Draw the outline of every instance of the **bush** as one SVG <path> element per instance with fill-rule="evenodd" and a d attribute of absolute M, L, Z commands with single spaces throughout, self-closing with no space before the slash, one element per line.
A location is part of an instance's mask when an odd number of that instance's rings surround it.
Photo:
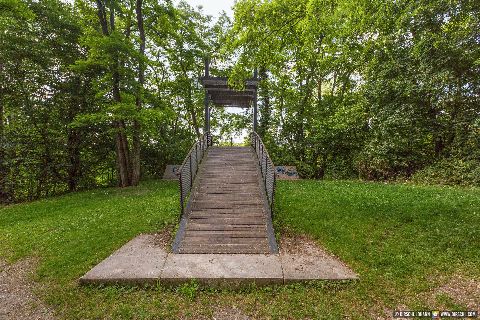
<path fill-rule="evenodd" d="M 419 171 L 412 177 L 412 181 L 419 183 L 432 184 L 456 185 L 473 186 L 480 186 L 480 161 L 475 159 L 465 160 L 454 158 L 445 158 Z"/>

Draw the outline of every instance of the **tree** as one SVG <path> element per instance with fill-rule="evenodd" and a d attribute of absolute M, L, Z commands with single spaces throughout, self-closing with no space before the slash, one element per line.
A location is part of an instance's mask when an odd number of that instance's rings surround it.
<path fill-rule="evenodd" d="M 467 1 L 353 1 L 349 0 L 325 1 L 318 0 L 261 2 L 245 0 L 235 4 L 235 19 L 224 50 L 239 57 L 231 75 L 232 83 L 241 83 L 251 69 L 257 66 L 268 68 L 271 91 L 270 101 L 276 126 L 270 129 L 273 140 L 266 139 L 276 162 L 296 164 L 305 176 L 322 177 L 327 172 L 333 176 L 358 176 L 370 179 L 392 179 L 411 176 L 432 164 L 454 156 L 474 162 L 470 154 L 458 152 L 466 147 L 480 149 L 478 136 L 479 66 L 478 26 L 479 6 Z"/>

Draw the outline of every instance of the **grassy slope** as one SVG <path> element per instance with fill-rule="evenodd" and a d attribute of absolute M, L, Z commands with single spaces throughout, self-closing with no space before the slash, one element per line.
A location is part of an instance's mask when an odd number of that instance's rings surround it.
<path fill-rule="evenodd" d="M 110 254 L 114 250 L 139 233 L 159 230 L 167 223 L 175 223 L 177 214 L 176 182 L 148 182 L 138 188 L 114 189 L 101 189 L 62 196 L 25 204 L 16 205 L 0 209 L 0 255 L 10 259 L 16 259 L 26 256 L 38 256 L 42 260 L 39 271 L 39 278 L 54 279 L 61 282 L 68 282 L 84 272 L 86 267 L 93 265 Z"/>
<path fill-rule="evenodd" d="M 278 230 L 287 228 L 313 236 L 330 251 L 343 259 L 361 275 L 361 281 L 357 283 L 317 283 L 257 289 L 248 288 L 241 292 L 198 290 L 194 284 L 172 289 L 162 288 L 78 287 L 76 279 L 138 233 L 159 230 L 165 225 L 175 222 L 178 210 L 177 187 L 175 182 L 146 182 L 137 189 L 105 189 L 79 193 L 32 203 L 0 208 L 0 255 L 12 261 L 25 257 L 40 257 L 37 279 L 42 285 L 39 293 L 64 317 L 70 319 L 118 318 L 155 319 L 184 317 L 210 318 L 214 309 L 229 308 L 233 304 L 244 313 L 255 318 L 322 318 L 337 319 L 345 315 L 358 319 L 382 315 L 383 309 L 403 305 L 413 308 L 437 307 L 464 308 L 446 297 L 428 300 L 428 290 L 440 285 L 443 280 L 457 270 L 469 277 L 480 277 L 479 265 L 480 237 L 480 189 L 468 189 L 395 185 L 353 182 L 326 182 L 314 181 L 280 182 L 277 189 L 275 222 Z"/>
<path fill-rule="evenodd" d="M 455 271 L 469 277 L 480 278 L 480 255 L 480 190 L 447 187 L 383 184 L 345 181 L 341 182 L 299 181 L 292 183 L 282 183 L 277 194 L 278 214 L 276 221 L 297 231 L 311 234 L 330 251 L 339 256 L 360 274 L 362 280 L 351 293 L 350 302 L 358 300 L 350 306 L 359 313 L 362 308 L 376 309 L 383 306 L 391 309 L 403 305 L 418 309 L 433 308 L 463 308 L 448 299 L 431 304 L 429 290 L 439 286 Z"/>

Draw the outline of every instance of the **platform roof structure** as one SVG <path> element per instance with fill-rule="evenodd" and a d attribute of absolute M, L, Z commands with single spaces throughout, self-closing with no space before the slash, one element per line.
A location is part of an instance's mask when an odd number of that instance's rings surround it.
<path fill-rule="evenodd" d="M 203 77 L 199 79 L 209 97 L 210 101 L 214 104 L 219 106 L 247 108 L 251 107 L 256 95 L 258 80 L 252 79 L 246 81 L 244 89 L 239 91 L 240 90 L 231 89 L 228 85 L 228 78 L 224 77 Z"/>
<path fill-rule="evenodd" d="M 231 88 L 228 84 L 228 77 L 212 77 L 209 73 L 209 61 L 205 60 L 205 75 L 199 79 L 205 90 L 205 132 L 210 131 L 210 104 L 220 107 L 230 107 L 249 108 L 253 106 L 254 110 L 254 132 L 257 128 L 257 95 L 258 81 L 257 73 L 255 70 L 253 79 L 248 79 L 245 83 L 243 90 L 238 90 Z"/>

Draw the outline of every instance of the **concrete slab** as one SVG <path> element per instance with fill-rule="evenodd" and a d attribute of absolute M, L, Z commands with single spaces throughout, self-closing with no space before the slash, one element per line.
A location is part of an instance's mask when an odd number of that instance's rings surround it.
<path fill-rule="evenodd" d="M 114 253 L 91 270 L 80 279 L 80 283 L 139 283 L 156 282 L 159 278 L 167 257 L 167 252 L 159 246 L 154 244 L 154 235 L 140 235 L 129 242 Z"/>
<path fill-rule="evenodd" d="M 316 280 L 335 280 L 358 279 L 358 276 L 338 259 L 322 251 L 314 251 L 302 254 L 290 254 L 286 253 L 265 255 L 261 254 L 179 254 L 167 253 L 165 249 L 155 241 L 155 235 L 140 235 L 129 242 L 91 270 L 80 279 L 81 284 L 95 283 L 99 284 L 108 283 L 136 284 L 161 282 L 167 284 L 179 284 L 188 282 L 194 279 L 203 285 L 236 287 L 247 284 L 265 285 Z"/>
<path fill-rule="evenodd" d="M 177 176 L 178 171 L 181 166 L 182 165 L 167 165 L 163 175 L 163 179 L 166 180 L 178 180 L 178 174 Z"/>
<path fill-rule="evenodd" d="M 297 170 L 296 166 L 276 166 L 275 169 L 276 178 L 279 180 L 300 180 L 300 177 Z"/>
<path fill-rule="evenodd" d="M 254 283 L 258 285 L 275 284 L 283 284 L 283 274 L 280 259 L 277 255 L 247 254 L 170 254 L 167 259 L 164 269 L 161 275 L 162 282 L 175 283 L 179 283 L 195 279 L 200 283 L 211 285 L 219 285 L 228 284 L 229 286 L 241 285 L 249 283 Z"/>
<path fill-rule="evenodd" d="M 351 270 L 343 264 L 337 259 L 333 257 L 325 255 L 318 256 L 312 255 L 302 255 L 282 254 L 280 257 L 284 275 L 284 283 L 296 282 L 314 280 L 337 280 L 358 279 L 358 276 Z"/>

